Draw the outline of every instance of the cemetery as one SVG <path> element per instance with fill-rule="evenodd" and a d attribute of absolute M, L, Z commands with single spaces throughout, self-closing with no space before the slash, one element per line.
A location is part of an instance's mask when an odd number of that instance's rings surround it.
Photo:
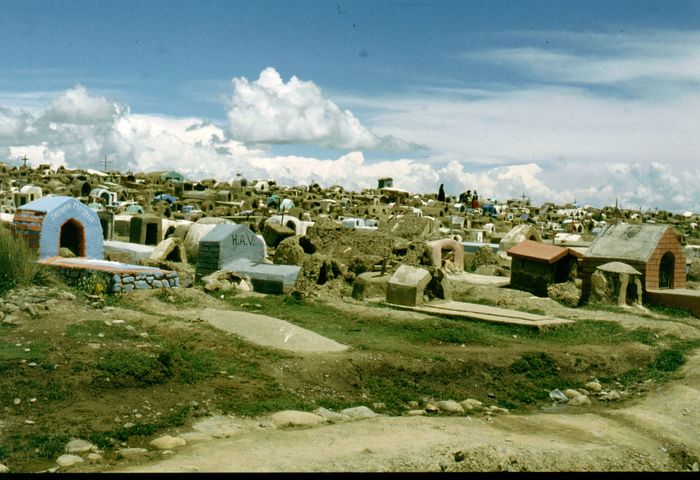
<path fill-rule="evenodd" d="M 484 437 L 512 417 L 523 423 L 518 435 L 530 435 L 528 457 L 550 436 L 536 423 L 542 414 L 565 417 L 576 437 L 588 427 L 574 421 L 588 414 L 605 432 L 637 430 L 603 413 L 641 405 L 673 422 L 697 419 L 682 412 L 698 408 L 674 389 L 676 373 L 699 361 L 691 355 L 700 340 L 700 235 L 697 216 L 570 204 L 532 206 L 528 199 L 484 199 L 484 207 L 470 208 L 451 195 L 439 201 L 436 193 L 413 194 L 385 178 L 359 192 L 317 185 L 283 186 L 271 179 L 191 180 L 176 172 L 123 172 L 0 166 L 0 239 L 5 250 L 15 252 L 0 276 L 0 368 L 5 374 L 0 422 L 0 463 L 19 471 L 105 471 L 168 462 L 151 443 L 175 434 L 185 453 L 227 436 L 202 434 L 206 421 L 254 422 L 245 435 L 263 434 L 258 429 L 306 428 L 302 420 L 354 431 L 358 413 L 381 420 L 465 417 L 484 425 Z M 689 432 L 674 440 L 675 456 L 668 453 L 669 436 L 640 438 L 635 448 L 646 456 L 614 460 L 634 469 L 683 468 L 700 453 Z M 665 411 L 661 390 L 679 397 L 672 414 Z M 91 445 L 86 451 L 69 453 L 68 443 L 81 437 Z M 468 465 L 451 457 L 445 468 L 457 470 Z M 592 467 L 578 456 L 571 465 Z M 78 456 L 69 467 L 62 455 Z"/>

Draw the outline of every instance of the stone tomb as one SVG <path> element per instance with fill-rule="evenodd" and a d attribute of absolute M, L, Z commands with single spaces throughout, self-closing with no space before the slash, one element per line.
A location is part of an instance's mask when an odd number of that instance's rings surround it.
<path fill-rule="evenodd" d="M 129 242 L 145 245 L 158 245 L 163 239 L 162 225 L 161 218 L 157 216 L 148 214 L 137 215 L 132 218 L 130 223 Z"/>
<path fill-rule="evenodd" d="M 408 306 L 416 306 L 424 303 L 424 292 L 431 280 L 431 273 L 424 269 L 412 267 L 407 265 L 401 265 L 391 277 L 388 283 L 386 301 L 392 304 Z"/>
<path fill-rule="evenodd" d="M 100 220 L 96 212 L 74 198 L 66 196 L 45 196 L 24 206 L 16 212 L 11 227 L 15 236 L 25 239 L 30 247 L 38 251 L 40 260 L 60 255 L 62 249 L 70 250 L 74 256 L 96 259 L 103 259 L 103 234 Z"/>
<path fill-rule="evenodd" d="M 198 282 L 202 277 L 219 270 L 235 272 L 250 277 L 254 290 L 266 293 L 287 293 L 293 288 L 301 268 L 293 265 L 277 265 L 265 263 L 266 255 L 265 241 L 244 225 L 230 224 L 219 224 L 200 240 L 195 278 Z"/>

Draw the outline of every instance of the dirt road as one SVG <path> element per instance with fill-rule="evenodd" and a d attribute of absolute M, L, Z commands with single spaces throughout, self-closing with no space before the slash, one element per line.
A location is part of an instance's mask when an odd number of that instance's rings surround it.
<path fill-rule="evenodd" d="M 516 415 L 457 417 L 380 417 L 307 428 L 276 429 L 263 419 L 256 421 L 223 417 L 218 419 L 218 439 L 206 434 L 190 435 L 189 444 L 176 452 L 141 464 L 123 464 L 112 471 L 127 472 L 238 472 L 385 471 L 674 471 L 697 469 L 700 454 L 700 352 L 690 358 L 682 370 L 682 378 L 665 385 L 636 402 L 628 402 L 624 408 L 589 411 L 561 405 L 546 412 L 524 416 Z"/>

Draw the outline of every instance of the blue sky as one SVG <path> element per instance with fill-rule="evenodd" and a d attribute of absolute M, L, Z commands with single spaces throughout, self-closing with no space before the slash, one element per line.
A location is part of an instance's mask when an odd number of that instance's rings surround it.
<path fill-rule="evenodd" d="M 414 191 L 433 191 L 443 182 L 449 194 L 476 188 L 485 196 L 504 199 L 525 193 L 536 201 L 585 202 L 600 206 L 619 200 L 626 206 L 700 211 L 700 196 L 687 180 L 698 174 L 700 83 L 700 1 L 401 1 L 26 1 L 0 1 L 0 158 L 11 163 L 26 152 L 33 162 L 95 168 L 106 154 L 118 168 L 145 169 L 176 168 L 192 176 L 230 178 L 239 170 L 249 177 L 273 177 L 285 183 L 340 183 L 354 189 L 374 187 L 378 176 L 393 175 L 397 186 Z"/>

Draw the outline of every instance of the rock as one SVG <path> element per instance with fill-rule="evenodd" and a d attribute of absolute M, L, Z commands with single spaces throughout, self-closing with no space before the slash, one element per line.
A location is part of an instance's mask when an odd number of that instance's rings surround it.
<path fill-rule="evenodd" d="M 322 417 L 327 421 L 333 422 L 334 421 L 348 420 L 349 417 L 325 408 L 319 407 L 313 411 L 313 413 Z"/>
<path fill-rule="evenodd" d="M 551 284 L 547 288 L 547 294 L 549 298 L 565 306 L 574 308 L 578 306 L 581 293 L 575 282 L 572 281 L 568 282 Z"/>
<path fill-rule="evenodd" d="M 87 457 L 89 461 L 94 462 L 101 462 L 103 459 L 102 455 L 101 455 L 97 453 L 89 453 Z"/>
<path fill-rule="evenodd" d="M 372 410 L 377 411 L 385 411 L 387 407 L 386 406 L 383 402 L 372 403 Z"/>
<path fill-rule="evenodd" d="M 437 407 L 441 410 L 449 413 L 453 413 L 464 414 L 465 412 L 464 408 L 460 404 L 453 400 L 445 400 L 437 402 Z"/>
<path fill-rule="evenodd" d="M 424 409 L 428 412 L 434 412 L 439 411 L 439 407 L 435 404 L 431 402 L 427 402 L 424 407 Z"/>
<path fill-rule="evenodd" d="M 613 390 L 602 396 L 601 395 L 600 399 L 606 401 L 617 401 L 621 399 L 621 394 L 617 391 Z"/>
<path fill-rule="evenodd" d="M 460 404 L 463 408 L 465 411 L 469 411 L 481 409 L 483 407 L 483 403 L 477 400 L 473 399 L 467 399 L 461 402 L 460 403 Z"/>
<path fill-rule="evenodd" d="M 21 399 L 20 398 L 16 398 L 13 400 L 13 404 L 15 405 L 19 405 L 21 403 Z"/>
<path fill-rule="evenodd" d="M 569 400 L 568 404 L 572 406 L 579 406 L 590 405 L 591 403 L 590 399 L 584 395 L 578 395 L 573 397 Z"/>
<path fill-rule="evenodd" d="M 563 392 L 564 395 L 570 400 L 580 395 L 581 395 L 581 393 L 573 389 L 565 389 Z"/>
<path fill-rule="evenodd" d="M 291 410 L 286 410 L 271 414 L 270 418 L 276 427 L 316 425 L 325 421 L 323 416 L 308 412 Z"/>
<path fill-rule="evenodd" d="M 148 453 L 148 450 L 144 448 L 122 448 L 117 450 L 116 454 L 126 458 L 131 458 L 135 457 L 142 456 Z"/>
<path fill-rule="evenodd" d="M 600 383 L 596 381 L 592 381 L 587 383 L 583 386 L 587 389 L 595 393 L 601 392 L 602 388 L 602 387 Z"/>
<path fill-rule="evenodd" d="M 365 406 L 354 407 L 348 408 L 341 410 L 340 414 L 345 415 L 353 419 L 371 418 L 377 416 L 377 414 L 369 408 Z"/>
<path fill-rule="evenodd" d="M 178 447 L 183 446 L 187 444 L 186 440 L 180 437 L 175 437 L 168 435 L 166 435 L 153 440 L 149 444 L 155 448 L 161 450 L 171 450 Z"/>
<path fill-rule="evenodd" d="M 427 415 L 427 412 L 425 410 L 415 409 L 414 410 L 410 410 L 406 412 L 406 415 L 411 416 L 423 416 Z"/>
<path fill-rule="evenodd" d="M 0 464 L 0 474 L 9 473 L 10 471 L 9 467 L 1 463 Z"/>
<path fill-rule="evenodd" d="M 65 447 L 65 452 L 70 454 L 79 453 L 83 453 L 97 450 L 96 446 L 89 442 L 81 439 L 77 439 L 73 438 L 67 443 Z"/>
<path fill-rule="evenodd" d="M 83 458 L 79 456 L 70 454 L 62 454 L 55 462 L 61 467 L 70 467 L 80 463 L 84 462 Z"/>
<path fill-rule="evenodd" d="M 416 401 L 409 401 L 408 403 L 408 407 L 411 409 L 418 409 L 419 405 L 420 404 Z"/>

